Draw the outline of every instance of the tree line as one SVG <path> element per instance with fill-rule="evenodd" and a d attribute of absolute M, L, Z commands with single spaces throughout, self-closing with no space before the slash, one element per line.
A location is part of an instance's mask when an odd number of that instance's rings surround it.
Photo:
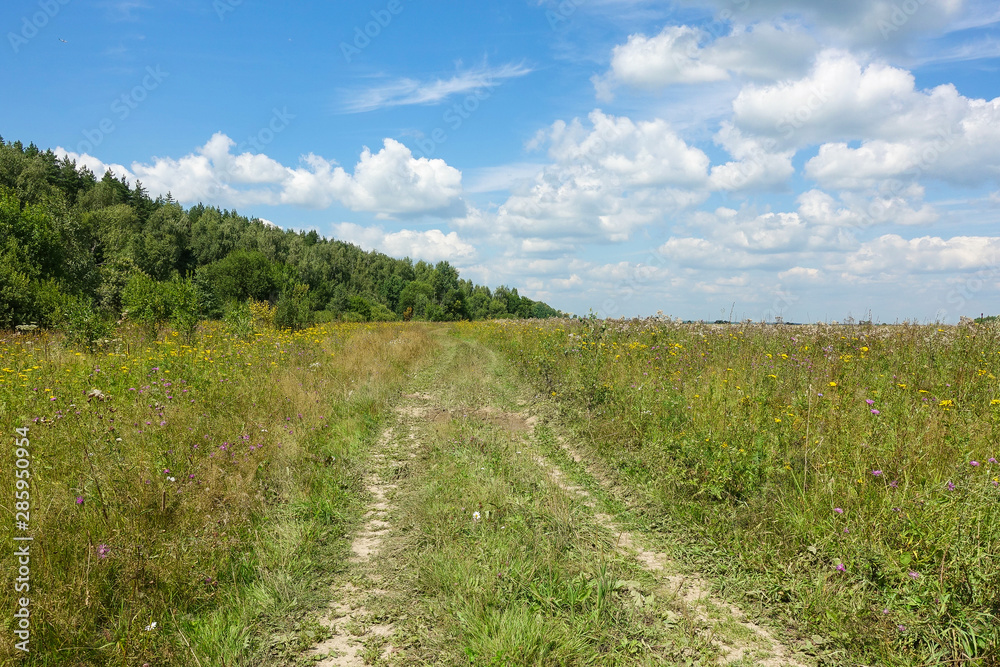
<path fill-rule="evenodd" d="M 180 327 L 192 327 L 202 318 L 219 318 L 253 300 L 273 306 L 276 324 L 296 328 L 318 320 L 366 321 L 412 319 L 439 321 L 493 318 L 542 318 L 563 315 L 548 305 L 519 295 L 516 288 L 502 286 L 492 289 L 461 279 L 457 270 L 444 260 L 435 264 L 391 257 L 311 232 L 287 231 L 232 211 L 201 204 L 185 209 L 169 195 L 151 198 L 138 180 L 132 185 L 108 171 L 99 179 L 86 168 L 31 145 L 0 140 L 0 328 L 22 325 L 57 326 L 73 321 L 77 326 L 129 319 L 156 325 L 169 321 Z"/>

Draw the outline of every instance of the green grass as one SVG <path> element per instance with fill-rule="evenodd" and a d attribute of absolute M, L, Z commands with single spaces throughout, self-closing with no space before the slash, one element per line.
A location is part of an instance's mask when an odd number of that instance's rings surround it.
<path fill-rule="evenodd" d="M 123 331 L 94 355 L 75 351 L 52 333 L 0 334 L 0 429 L 12 445 L 16 428 L 30 428 L 31 650 L 25 657 L 6 639 L 0 646 L 0 664 L 63 665 L 232 665 L 273 664 L 295 655 L 325 632 L 307 614 L 329 599 L 324 583 L 340 568 L 363 503 L 361 471 L 385 410 L 413 368 L 429 359 L 434 347 L 423 327 L 394 325 L 332 325 L 291 333 L 266 328 L 235 337 L 219 325 L 205 324 L 193 342 L 167 332 L 154 342 L 135 330 Z M 4 579 L 0 607 L 15 609 L 13 549 L 4 548 L 0 560 Z M 4 448 L 4 487 L 13 490 L 14 447 Z M 0 531 L 6 545 L 13 544 L 13 515 Z M 13 623 L 8 613 L 4 633 L 12 638 Z M 11 515 L 10 491 L 5 491 L 4 506 Z"/>
<path fill-rule="evenodd" d="M 595 522 L 593 508 L 585 506 L 582 499 L 557 487 L 536 460 L 546 449 L 547 430 L 525 422 L 526 413 L 517 411 L 529 400 L 513 373 L 483 347 L 460 341 L 430 387 L 429 405 L 436 406 L 431 419 L 405 419 L 399 427 L 415 429 L 421 448 L 400 486 L 394 523 L 402 527 L 387 547 L 403 564 L 391 560 L 397 588 L 412 591 L 407 597 L 387 605 L 387 615 L 399 619 L 397 635 L 406 648 L 403 664 L 545 665 L 653 665 L 713 656 L 717 650 L 689 629 L 678 628 L 674 611 L 656 579 L 626 554 L 615 549 L 614 536 Z"/>
<path fill-rule="evenodd" d="M 461 325 L 461 329 L 513 360 L 575 426 L 589 458 L 604 465 L 647 527 L 674 537 L 682 554 L 717 580 L 721 592 L 741 598 L 746 608 L 784 618 L 812 641 L 815 653 L 829 662 L 871 661 L 881 664 L 994 663 L 1000 638 L 1000 531 L 997 444 L 1000 405 L 998 330 L 991 325 L 953 327 L 903 326 L 799 327 L 685 325 L 651 320 Z"/>

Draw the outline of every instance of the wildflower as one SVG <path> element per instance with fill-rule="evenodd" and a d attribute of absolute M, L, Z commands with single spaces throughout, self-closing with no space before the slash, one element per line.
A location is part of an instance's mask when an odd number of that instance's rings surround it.
<path fill-rule="evenodd" d="M 98 545 L 97 552 L 98 550 L 98 557 L 102 559 L 107 558 L 110 554 L 110 548 L 106 545 L 102 543 Z"/>
<path fill-rule="evenodd" d="M 906 630 L 906 627 L 903 625 L 899 625 L 898 628 L 899 631 L 902 632 Z"/>
<path fill-rule="evenodd" d="M 896 480 L 892 480 L 889 484 L 890 487 L 893 488 L 897 488 L 898 486 L 898 481 Z"/>
<path fill-rule="evenodd" d="M 877 409 L 872 409 L 871 412 L 871 414 L 875 415 L 879 415 L 880 413 L 881 412 Z"/>
<path fill-rule="evenodd" d="M 837 564 L 835 569 L 840 572 L 842 572 L 846 571 L 846 566 L 842 563 L 838 563 L 840 564 Z"/>
<path fill-rule="evenodd" d="M 474 521 L 479 521 L 481 517 L 480 512 L 476 511 L 474 511 L 472 517 Z"/>
<path fill-rule="evenodd" d="M 954 482 L 948 481 L 946 486 L 949 491 L 953 491 L 955 488 Z"/>
<path fill-rule="evenodd" d="M 829 386 L 832 387 L 836 387 L 837 385 L 837 383 L 833 381 L 831 381 L 830 383 L 829 381 Z"/>
<path fill-rule="evenodd" d="M 77 505 L 81 505 L 84 504 L 84 499 L 82 496 L 78 496 L 75 501 Z"/>
<path fill-rule="evenodd" d="M 155 630 L 157 626 L 157 622 L 153 621 L 143 629 L 148 632 L 151 631 Z"/>
<path fill-rule="evenodd" d="M 871 399 L 867 399 L 865 400 L 866 404 L 870 406 L 874 404 L 875 401 Z"/>
<path fill-rule="evenodd" d="M 997 459 L 996 459 L 993 457 L 992 457 L 988 459 L 989 464 L 990 463 L 994 463 L 993 464 L 997 463 Z"/>
<path fill-rule="evenodd" d="M 919 578 L 921 576 L 918 572 L 910 570 L 908 574 L 911 578 L 915 580 Z"/>
<path fill-rule="evenodd" d="M 974 460 L 970 461 L 970 463 L 971 466 L 976 467 L 980 465 L 978 461 Z"/>
<path fill-rule="evenodd" d="M 874 476 L 881 476 L 882 474 L 882 470 L 872 470 L 871 473 Z"/>
<path fill-rule="evenodd" d="M 839 507 L 835 507 L 833 511 L 836 513 L 841 514 L 842 514 L 844 510 L 843 509 Z"/>

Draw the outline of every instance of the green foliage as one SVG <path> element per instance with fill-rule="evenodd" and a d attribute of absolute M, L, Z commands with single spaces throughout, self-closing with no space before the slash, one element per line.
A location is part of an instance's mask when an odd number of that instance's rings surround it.
<path fill-rule="evenodd" d="M 354 295 L 349 297 L 347 310 L 356 314 L 361 318 L 360 321 L 370 321 L 372 313 L 371 305 L 368 300 L 360 296 Z"/>
<path fill-rule="evenodd" d="M 228 304 L 223 320 L 226 325 L 228 333 L 232 336 L 241 340 L 248 341 L 252 339 L 256 331 L 254 316 L 250 305 L 248 301 L 233 301 Z"/>
<path fill-rule="evenodd" d="M 288 328 L 294 330 L 298 330 L 310 325 L 314 319 L 308 296 L 309 286 L 305 284 L 296 284 L 290 289 L 286 289 L 277 303 L 274 318 L 275 325 L 282 328 Z"/>
<path fill-rule="evenodd" d="M 80 347 L 92 352 L 96 350 L 103 342 L 111 338 L 114 333 L 114 322 L 104 314 L 95 309 L 91 302 L 83 298 L 78 298 L 71 301 L 66 308 L 62 327 L 66 336 L 66 340 L 72 345 Z"/>
<path fill-rule="evenodd" d="M 84 168 L 37 147 L 0 141 L 0 301 L 0 327 L 32 322 L 49 325 L 63 316 L 62 302 L 67 295 L 87 297 L 100 310 L 117 320 L 125 306 L 123 299 L 128 281 L 137 273 L 145 274 L 166 294 L 173 276 L 190 276 L 197 293 L 197 309 L 203 317 L 222 317 L 224 303 L 253 299 L 281 305 L 282 317 L 294 327 L 304 326 L 318 309 L 365 320 L 417 319 L 450 320 L 514 317 L 551 317 L 556 311 L 502 286 L 495 291 L 459 278 L 458 271 L 445 260 L 432 265 L 424 261 L 398 260 L 308 232 L 279 229 L 226 210 L 198 205 L 185 210 L 169 197 L 152 199 L 140 182 L 132 184 L 107 172 L 99 179 Z M 156 306 L 146 283 L 132 305 L 150 330 L 172 318 L 173 306 Z M 308 285 L 308 298 L 295 299 L 295 285 Z M 188 294 L 180 313 L 191 313 L 194 296 Z M 190 318 L 174 322 L 190 332 Z"/>
<path fill-rule="evenodd" d="M 191 278 L 185 278 L 175 277 L 168 285 L 166 299 L 170 313 L 169 318 L 174 328 L 190 340 L 196 331 L 201 315 L 201 293 Z"/>
<path fill-rule="evenodd" d="M 261 301 L 269 301 L 276 289 L 276 265 L 258 251 L 236 250 L 224 258 L 202 268 L 205 280 L 217 298 L 225 302 L 232 300 L 244 301 L 251 298 Z"/>
<path fill-rule="evenodd" d="M 156 336 L 159 328 L 168 318 L 170 314 L 169 296 L 163 286 L 145 273 L 135 273 L 128 280 L 122 294 L 123 305 L 129 319 L 142 325 L 152 337 Z"/>

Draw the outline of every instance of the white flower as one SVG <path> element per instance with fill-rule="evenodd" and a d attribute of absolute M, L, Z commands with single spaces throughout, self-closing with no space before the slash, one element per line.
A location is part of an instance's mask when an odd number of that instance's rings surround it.
<path fill-rule="evenodd" d="M 480 512 L 476 511 L 474 511 L 472 517 L 474 521 L 479 521 L 481 517 Z"/>
<path fill-rule="evenodd" d="M 153 622 L 145 627 L 145 631 L 151 631 L 155 630 L 157 626 L 157 622 L 153 620 Z"/>
<path fill-rule="evenodd" d="M 166 478 L 168 479 L 167 480 L 171 482 L 175 482 L 176 481 L 175 477 L 170 476 Z"/>

